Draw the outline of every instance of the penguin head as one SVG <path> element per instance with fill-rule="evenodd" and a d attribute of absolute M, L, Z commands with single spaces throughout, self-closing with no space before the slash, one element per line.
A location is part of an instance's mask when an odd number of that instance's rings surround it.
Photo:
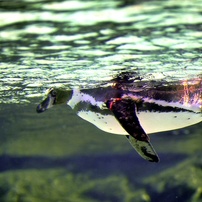
<path fill-rule="evenodd" d="M 51 88 L 47 90 L 45 97 L 41 103 L 37 106 L 36 111 L 39 113 L 41 113 L 52 107 L 57 104 L 61 104 L 67 102 L 69 98 L 70 98 L 72 93 L 71 92 L 70 90 L 66 90 L 58 88 Z"/>
<path fill-rule="evenodd" d="M 51 89 L 48 89 L 44 100 L 37 106 L 36 111 L 39 113 L 41 113 L 52 107 L 57 103 L 57 91 L 53 88 L 49 88 Z"/>

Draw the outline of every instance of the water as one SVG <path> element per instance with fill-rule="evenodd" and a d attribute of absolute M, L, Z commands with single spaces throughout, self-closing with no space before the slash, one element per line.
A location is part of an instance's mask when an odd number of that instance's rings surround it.
<path fill-rule="evenodd" d="M 122 72 L 135 72 L 146 81 L 156 80 L 160 82 L 170 82 L 196 78 L 201 78 L 202 70 L 201 48 L 202 44 L 202 0 L 184 1 L 122 1 L 0 1 L 0 39 L 1 43 L 0 84 L 1 103 L 0 108 L 1 145 L 0 168 L 0 201 L 120 201 L 201 201 L 201 195 L 201 128 L 201 124 L 184 129 L 165 133 L 161 133 L 151 136 L 153 143 L 161 158 L 161 163 L 153 164 L 143 161 L 130 146 L 124 137 L 104 133 L 80 119 L 65 105 L 59 106 L 44 114 L 36 114 L 35 110 L 36 106 L 41 100 L 46 89 L 53 86 L 62 86 L 68 89 L 75 87 L 86 88 L 92 88 L 102 85 L 110 85 L 109 81 Z"/>

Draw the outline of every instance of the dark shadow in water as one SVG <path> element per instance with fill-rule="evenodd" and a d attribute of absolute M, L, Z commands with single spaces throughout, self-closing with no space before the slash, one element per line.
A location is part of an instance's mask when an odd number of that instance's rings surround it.
<path fill-rule="evenodd" d="M 192 200 L 192 197 L 195 192 L 196 191 L 192 189 L 185 184 L 181 185 L 178 185 L 170 187 L 168 187 L 161 193 L 158 192 L 154 190 L 155 189 L 150 186 L 151 187 L 147 187 L 147 189 L 150 194 L 151 200 L 152 198 L 151 202 L 161 201 L 166 202 L 188 202 Z"/>
<path fill-rule="evenodd" d="M 168 154 L 160 154 L 161 158 L 161 163 L 152 163 L 142 160 L 138 155 L 134 157 L 134 154 L 124 154 L 122 155 L 106 155 L 84 156 L 79 156 L 59 158 L 55 158 L 42 156 L 38 157 L 35 156 L 31 157 L 18 157 L 5 155 L 0 157 L 0 172 L 3 172 L 11 170 L 36 169 L 40 170 L 43 169 L 47 169 L 62 168 L 67 170 L 67 172 L 71 172 L 75 174 L 79 173 L 91 175 L 92 178 L 96 178 L 105 177 L 118 174 L 122 174 L 128 178 L 135 186 L 142 187 L 147 190 L 151 198 L 151 202 L 162 201 L 167 202 L 174 201 L 178 202 L 181 201 L 185 202 L 190 201 L 195 191 L 191 188 L 184 184 L 174 186 L 170 186 L 166 187 L 165 191 L 160 193 L 150 184 L 142 184 L 141 180 L 145 178 L 159 173 L 162 171 L 174 166 L 188 157 L 184 155 Z M 89 191 L 86 196 L 94 197 L 103 201 L 102 199 L 110 199 L 105 195 L 101 194 L 95 190 L 94 192 Z M 119 201 L 118 199 L 110 201 Z M 114 197 L 113 193 L 110 197 Z"/>
<path fill-rule="evenodd" d="M 174 166 L 181 161 L 183 161 L 186 157 L 185 155 L 181 155 L 161 154 L 161 163 L 153 163 L 142 160 L 139 156 L 135 157 L 134 154 L 130 154 L 116 155 L 112 155 L 105 155 L 85 156 L 81 156 L 67 157 L 61 158 L 40 156 L 24 157 L 18 157 L 5 155 L 0 157 L 0 172 L 4 172 L 10 170 L 33 169 L 45 169 L 62 168 L 66 169 L 71 172 L 75 173 L 87 173 L 94 177 L 102 177 L 115 174 L 115 173 L 119 174 L 123 173 L 127 176 L 131 178 L 133 176 L 136 180 L 159 172 L 172 166 Z"/>

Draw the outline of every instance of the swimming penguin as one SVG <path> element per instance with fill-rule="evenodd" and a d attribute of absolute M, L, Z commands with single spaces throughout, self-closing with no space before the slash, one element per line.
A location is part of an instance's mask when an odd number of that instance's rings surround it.
<path fill-rule="evenodd" d="M 114 85 L 106 87 L 102 87 L 93 89 L 85 89 L 81 90 L 77 89 L 70 90 L 66 90 L 58 88 L 50 88 L 47 92 L 45 99 L 38 105 L 36 111 L 39 113 L 43 112 L 55 105 L 66 102 L 81 118 L 93 124 L 103 131 L 114 134 L 125 135 L 131 144 L 141 157 L 152 162 L 158 162 L 159 158 L 150 141 L 148 134 L 178 129 L 198 123 L 202 121 L 202 81 L 200 80 L 196 82 L 181 82 L 178 84 L 166 86 L 167 85 L 146 88 L 144 87 L 134 87 L 126 88 L 122 85 Z"/>

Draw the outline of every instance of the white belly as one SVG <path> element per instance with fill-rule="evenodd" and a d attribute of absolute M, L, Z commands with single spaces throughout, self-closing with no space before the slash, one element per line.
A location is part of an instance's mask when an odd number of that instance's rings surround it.
<path fill-rule="evenodd" d="M 161 131 L 165 131 L 174 130 L 186 127 L 192 125 L 193 125 L 202 121 L 202 116 L 199 112 L 198 114 L 191 112 L 185 111 L 187 112 L 165 112 L 161 113 L 155 112 L 150 113 L 146 112 L 142 112 L 139 114 L 137 114 L 138 117 L 141 125 L 147 134 L 161 132 Z"/>
<path fill-rule="evenodd" d="M 189 126 L 198 123 L 202 121 L 202 115 L 191 112 L 165 112 L 161 113 L 155 112 L 142 112 L 137 114 L 138 118 L 139 118 L 140 124 L 147 134 L 160 132 L 165 131 L 173 130 Z M 103 131 L 115 134 L 123 135 L 127 135 L 127 133 L 122 127 L 113 115 L 105 115 L 98 113 L 90 111 L 81 111 L 77 113 L 81 118 L 91 123 Z"/>
<path fill-rule="evenodd" d="M 81 118 L 91 123 L 100 129 L 106 132 L 116 134 L 123 135 L 127 135 L 127 132 L 125 130 L 119 123 L 113 115 L 105 115 L 98 113 L 90 111 L 80 111 L 78 114 Z"/>

